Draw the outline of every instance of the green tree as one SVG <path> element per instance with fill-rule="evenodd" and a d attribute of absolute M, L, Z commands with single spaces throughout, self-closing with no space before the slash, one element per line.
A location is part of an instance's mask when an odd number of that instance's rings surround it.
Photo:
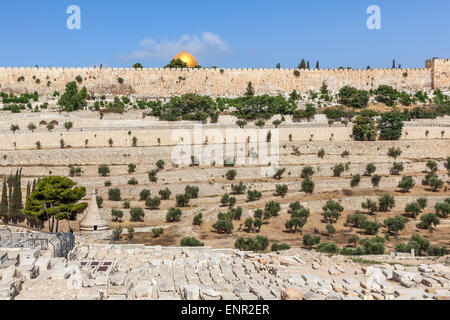
<path fill-rule="evenodd" d="M 378 210 L 377 203 L 375 201 L 368 199 L 366 201 L 361 204 L 362 208 L 367 210 L 369 214 L 373 214 Z"/>
<path fill-rule="evenodd" d="M 315 186 L 315 184 L 311 179 L 307 178 L 302 181 L 301 190 L 306 193 L 309 194 L 313 194 Z"/>
<path fill-rule="evenodd" d="M 152 198 L 150 197 L 146 199 L 145 203 L 146 207 L 150 210 L 157 210 L 159 207 L 161 203 L 161 199 L 158 197 L 156 197 Z"/>
<path fill-rule="evenodd" d="M 85 86 L 78 92 L 77 82 L 70 82 L 66 84 L 65 93 L 61 97 L 58 102 L 58 106 L 59 105 L 64 108 L 65 112 L 70 112 L 74 111 L 79 110 L 87 106 L 86 97 L 87 99 L 87 90 Z"/>
<path fill-rule="evenodd" d="M 131 208 L 130 211 L 130 221 L 135 222 L 140 222 L 144 221 L 145 213 L 143 209 L 141 208 Z"/>
<path fill-rule="evenodd" d="M 395 216 L 397 217 L 392 217 L 385 220 L 384 223 L 388 228 L 388 232 L 393 233 L 397 233 L 405 228 L 405 226 L 408 221 L 408 219 L 404 217 L 400 216 Z"/>
<path fill-rule="evenodd" d="M 305 234 L 303 237 L 303 245 L 307 247 L 308 248 L 310 248 L 317 244 L 319 244 L 321 239 L 320 238 L 319 236 L 314 236 L 310 234 Z"/>
<path fill-rule="evenodd" d="M 315 174 L 315 170 L 310 166 L 308 166 L 303 168 L 301 174 L 301 178 L 305 179 L 310 178 Z"/>
<path fill-rule="evenodd" d="M 26 217 L 31 221 L 39 222 L 42 227 L 45 221 L 49 221 L 49 231 L 53 232 L 55 229 L 58 233 L 59 220 L 75 220 L 77 215 L 86 209 L 87 203 L 78 203 L 86 194 L 86 189 L 83 187 L 75 187 L 75 182 L 67 178 L 56 176 L 42 178 L 37 184 L 35 189 L 27 200 L 23 211 Z"/>
<path fill-rule="evenodd" d="M 340 203 L 330 200 L 329 200 L 323 208 L 322 207 L 323 211 L 322 215 L 325 221 L 330 223 L 331 224 L 336 223 L 344 209 Z"/>
<path fill-rule="evenodd" d="M 180 59 L 173 59 L 169 64 L 164 67 L 165 68 L 188 68 L 188 64 Z"/>
<path fill-rule="evenodd" d="M 404 125 L 402 119 L 402 115 L 398 112 L 386 112 L 388 113 L 383 113 L 378 121 L 378 128 L 380 131 L 380 140 L 398 140 L 401 138 Z"/>
<path fill-rule="evenodd" d="M 277 196 L 281 196 L 283 198 L 285 197 L 288 191 L 288 186 L 284 184 L 285 185 L 278 185 L 277 183 L 276 188 L 276 194 Z"/>
<path fill-rule="evenodd" d="M 395 202 L 394 197 L 387 194 L 382 196 L 381 196 L 378 201 L 378 207 L 380 212 L 388 212 L 394 208 L 395 206 Z"/>
<path fill-rule="evenodd" d="M 205 244 L 195 238 L 191 237 L 185 237 L 183 238 L 182 238 L 180 243 L 181 247 L 203 247 L 204 245 Z"/>
<path fill-rule="evenodd" d="M 375 123 L 376 122 L 369 117 L 365 116 L 358 116 L 355 120 L 355 122 L 353 128 L 353 135 L 356 141 L 375 141 L 378 135 Z"/>
<path fill-rule="evenodd" d="M 405 213 L 409 215 L 413 218 L 415 219 L 420 213 L 421 212 L 421 208 L 418 202 L 413 202 L 408 204 L 407 204 L 405 208 Z"/>
<path fill-rule="evenodd" d="M 109 166 L 106 164 L 101 164 L 98 168 L 98 173 L 102 176 L 107 176 L 110 172 Z"/>
<path fill-rule="evenodd" d="M 415 183 L 412 177 L 410 176 L 403 176 L 401 181 L 398 183 L 398 187 L 402 189 L 402 191 L 407 192 L 409 192 L 415 185 Z"/>
<path fill-rule="evenodd" d="M 417 226 L 421 229 L 427 229 L 431 232 L 434 230 L 433 225 L 435 228 L 438 224 L 439 226 L 440 221 L 436 214 L 432 213 L 428 213 L 421 216 L 420 222 Z"/>
<path fill-rule="evenodd" d="M 376 170 L 376 166 L 372 163 L 368 163 L 370 164 L 367 164 L 366 169 L 366 175 L 368 176 L 372 176 L 373 172 L 374 174 Z"/>
<path fill-rule="evenodd" d="M 116 222 L 121 221 L 121 220 L 123 217 L 123 211 L 115 209 L 112 209 L 111 211 L 112 221 Z"/>
<path fill-rule="evenodd" d="M 166 222 L 170 223 L 173 222 L 177 222 L 181 220 L 182 212 L 179 208 L 170 208 L 167 213 L 166 216 Z"/>

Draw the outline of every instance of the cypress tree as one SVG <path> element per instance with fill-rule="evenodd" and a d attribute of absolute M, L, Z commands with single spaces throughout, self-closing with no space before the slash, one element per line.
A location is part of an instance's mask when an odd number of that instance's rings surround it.
<path fill-rule="evenodd" d="M 320 69 L 319 65 L 319 61 L 317 61 L 316 64 L 316 69 Z"/>
<path fill-rule="evenodd" d="M 1 199 L 0 206 L 0 216 L 3 222 L 6 224 L 9 222 L 8 211 L 8 205 L 7 188 L 7 184 L 5 179 L 3 182 Z"/>
<path fill-rule="evenodd" d="M 32 182 L 28 181 L 27 186 L 26 198 L 28 198 L 31 194 L 31 183 Z"/>
<path fill-rule="evenodd" d="M 300 65 L 299 64 L 299 69 L 306 69 L 306 63 L 304 59 L 302 59 Z"/>
<path fill-rule="evenodd" d="M 310 69 L 310 63 L 308 59 L 307 64 L 307 69 Z"/>
<path fill-rule="evenodd" d="M 396 63 L 395 58 L 393 61 L 392 68 L 395 69 L 396 67 Z"/>

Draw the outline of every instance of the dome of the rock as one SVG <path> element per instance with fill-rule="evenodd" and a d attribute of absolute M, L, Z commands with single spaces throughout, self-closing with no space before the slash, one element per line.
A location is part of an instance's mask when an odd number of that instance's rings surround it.
<path fill-rule="evenodd" d="M 191 54 L 187 52 L 183 51 L 184 52 L 181 52 L 174 57 L 173 60 L 177 60 L 178 59 L 186 63 L 189 68 L 193 68 L 197 66 L 198 64 L 198 63 L 195 57 Z"/>

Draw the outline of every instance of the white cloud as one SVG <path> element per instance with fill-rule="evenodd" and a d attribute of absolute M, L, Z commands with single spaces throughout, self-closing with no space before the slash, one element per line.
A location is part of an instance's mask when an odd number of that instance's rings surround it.
<path fill-rule="evenodd" d="M 139 42 L 139 49 L 131 53 L 128 58 L 132 59 L 169 61 L 178 53 L 183 50 L 185 50 L 191 53 L 195 56 L 201 57 L 205 59 L 216 56 L 218 54 L 225 54 L 230 52 L 230 45 L 217 35 L 210 32 L 204 32 L 201 36 L 185 34 L 177 40 L 162 39 L 158 41 L 152 38 L 148 38 Z"/>

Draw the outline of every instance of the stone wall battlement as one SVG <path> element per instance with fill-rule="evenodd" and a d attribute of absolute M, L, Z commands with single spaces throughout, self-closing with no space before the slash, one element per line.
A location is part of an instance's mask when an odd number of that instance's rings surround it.
<path fill-rule="evenodd" d="M 253 84 L 256 94 L 287 94 L 295 90 L 303 92 L 319 90 L 325 81 L 329 89 L 335 92 L 347 85 L 366 90 L 375 89 L 380 85 L 389 85 L 400 90 L 415 91 L 427 89 L 443 89 L 450 88 L 450 59 L 433 59 L 426 61 L 425 68 L 390 69 L 386 68 L 362 69 L 306 69 L 298 70 L 300 74 L 294 74 L 295 69 L 281 69 L 233 68 L 227 69 L 213 68 L 191 69 L 173 69 L 151 68 L 138 69 L 124 68 L 60 67 L 56 68 L 6 67 L 0 68 L 0 91 L 11 92 L 16 94 L 36 91 L 42 95 L 52 95 L 54 91 L 63 92 L 67 82 L 74 81 L 79 76 L 83 80 L 81 85 L 86 86 L 90 93 L 101 94 L 145 96 L 154 98 L 169 97 L 190 93 L 194 93 L 216 97 L 231 97 L 242 96 L 249 81 Z"/>

